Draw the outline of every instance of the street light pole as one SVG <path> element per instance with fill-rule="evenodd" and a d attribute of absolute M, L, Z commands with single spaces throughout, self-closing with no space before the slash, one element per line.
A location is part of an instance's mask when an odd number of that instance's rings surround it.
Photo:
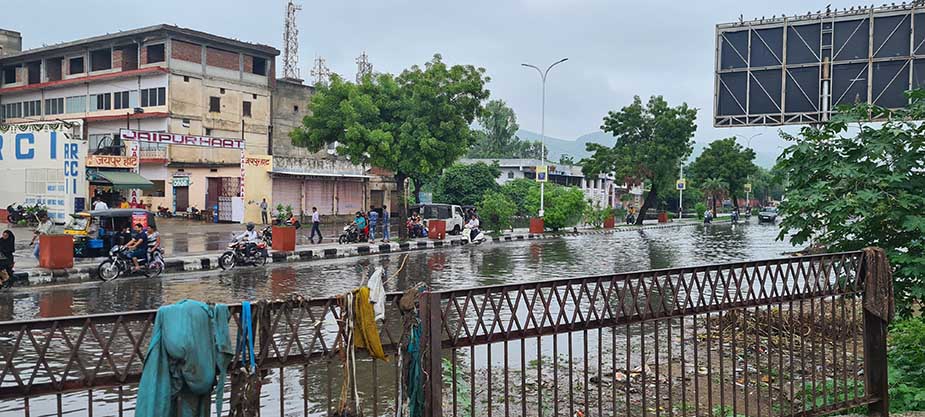
<path fill-rule="evenodd" d="M 541 163 L 545 166 L 546 155 L 545 142 L 545 93 L 546 79 L 549 72 L 553 67 L 568 60 L 568 58 L 564 58 L 553 63 L 547 67 L 545 71 L 534 65 L 524 63 L 522 66 L 535 69 L 540 75 L 542 83 L 541 125 L 541 153 L 540 157 Z M 540 182 L 541 186 L 539 217 L 544 217 L 544 185 L 545 181 Z M 546 175 L 548 180 L 548 169 Z"/>
<path fill-rule="evenodd" d="M 746 138 L 742 135 L 734 135 L 738 138 L 746 139 L 747 143 L 746 148 L 750 150 L 750 144 L 751 140 L 757 137 L 762 135 L 762 133 L 758 133 Z M 746 189 L 746 207 L 750 208 L 750 193 L 748 189 Z M 750 184 L 750 174 L 747 174 L 747 180 Z"/>

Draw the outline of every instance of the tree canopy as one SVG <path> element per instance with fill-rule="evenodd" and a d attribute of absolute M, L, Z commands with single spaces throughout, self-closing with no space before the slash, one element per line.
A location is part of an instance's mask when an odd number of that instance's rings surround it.
<path fill-rule="evenodd" d="M 545 185 L 544 206 L 544 219 L 545 227 L 555 231 L 561 228 L 576 225 L 581 219 L 588 205 L 583 193 L 578 187 L 568 187 L 550 183 Z M 538 186 L 530 188 L 525 204 L 528 213 L 535 213 L 539 210 L 540 188 Z"/>
<path fill-rule="evenodd" d="M 478 119 L 480 129 L 474 132 L 476 139 L 468 154 L 469 158 L 539 158 L 541 144 L 537 141 L 522 140 L 515 135 L 519 129 L 514 111 L 501 100 L 491 100 L 485 106 L 484 111 Z"/>
<path fill-rule="evenodd" d="M 434 191 L 434 202 L 464 205 L 475 205 L 482 201 L 483 195 L 489 192 L 498 190 L 500 187 L 496 180 L 501 174 L 500 167 L 496 164 L 487 164 L 481 162 L 467 165 L 457 163 L 446 169 L 438 179 Z"/>
<path fill-rule="evenodd" d="M 648 209 L 657 205 L 659 193 L 674 192 L 673 182 L 677 177 L 682 161 L 691 154 L 697 110 L 684 103 L 673 108 L 660 96 L 653 96 L 645 106 L 637 95 L 632 103 L 618 111 L 610 111 L 605 118 L 601 129 L 614 135 L 617 141 L 612 148 L 590 142 L 585 148 L 594 155 L 582 160 L 584 174 L 588 176 L 604 173 L 615 172 L 617 178 L 625 178 L 631 183 L 651 182 L 651 187 L 637 217 L 637 224 L 641 224 Z"/>
<path fill-rule="evenodd" d="M 737 198 L 744 195 L 744 186 L 749 180 L 749 175 L 757 171 L 758 167 L 753 162 L 756 154 L 752 149 L 743 147 L 737 143 L 734 137 L 714 141 L 689 165 L 689 175 L 693 182 L 695 187 L 699 187 L 708 179 L 717 179 L 725 183 L 725 191 L 733 200 L 733 206 L 738 207 Z M 707 194 L 706 190 L 701 189 Z"/>
<path fill-rule="evenodd" d="M 908 108 L 892 111 L 877 106 L 862 104 L 852 107 L 841 107 L 831 121 L 817 127 L 804 127 L 797 137 L 782 133 L 783 137 L 793 142 L 778 159 L 778 166 L 789 182 L 780 210 L 783 217 L 779 239 L 789 239 L 795 244 L 813 243 L 821 245 L 832 251 L 858 250 L 868 246 L 880 246 L 886 251 L 895 270 L 894 289 L 900 313 L 909 313 L 915 304 L 921 305 L 925 297 L 925 207 L 925 134 L 921 120 L 925 119 L 925 92 L 920 90 L 907 93 L 911 100 Z M 855 122 L 860 129 L 856 135 L 848 135 L 848 125 Z M 866 123 L 871 117 L 886 121 L 881 124 Z"/>
<path fill-rule="evenodd" d="M 316 151 L 331 143 L 338 143 L 337 152 L 355 163 L 372 165 L 392 171 L 395 175 L 399 193 L 403 193 L 405 179 L 411 178 L 417 184 L 435 177 L 465 153 L 475 139 L 470 127 L 482 110 L 481 103 L 490 95 L 485 85 L 489 80 L 484 69 L 468 65 L 447 65 L 437 53 L 433 58 L 422 67 L 414 65 L 397 76 L 384 73 L 365 76 L 357 85 L 333 75 L 329 83 L 318 86 L 310 104 L 312 114 L 304 118 L 302 125 L 290 134 L 294 144 Z M 401 200 L 399 210 L 404 216 L 406 203 Z"/>

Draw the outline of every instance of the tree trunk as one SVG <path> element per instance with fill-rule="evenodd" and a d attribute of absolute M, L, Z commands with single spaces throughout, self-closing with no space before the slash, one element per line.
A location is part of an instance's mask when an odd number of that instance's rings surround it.
<path fill-rule="evenodd" d="M 642 225 L 645 218 L 648 209 L 656 206 L 657 202 L 657 191 L 655 186 L 653 183 L 652 187 L 646 196 L 640 209 L 635 222 L 636 225 Z"/>
<path fill-rule="evenodd" d="M 737 196 L 736 194 L 732 194 L 732 198 L 733 206 L 734 211 L 739 209 L 738 200 L 737 201 Z"/>
<path fill-rule="evenodd" d="M 397 191 L 399 196 L 399 200 L 397 205 L 398 219 L 398 234 L 400 241 L 408 238 L 407 233 L 407 229 L 405 226 L 406 219 L 410 216 L 407 210 L 407 202 L 405 194 L 405 181 L 407 177 L 403 175 L 396 174 L 395 177 Z"/>
<path fill-rule="evenodd" d="M 413 184 L 414 188 L 414 200 L 416 204 L 421 204 L 421 196 L 420 185 L 418 181 L 411 177 L 410 182 Z"/>
<path fill-rule="evenodd" d="M 715 219 L 717 212 L 716 208 L 717 204 L 717 195 L 715 192 L 712 196 L 712 212 Z"/>

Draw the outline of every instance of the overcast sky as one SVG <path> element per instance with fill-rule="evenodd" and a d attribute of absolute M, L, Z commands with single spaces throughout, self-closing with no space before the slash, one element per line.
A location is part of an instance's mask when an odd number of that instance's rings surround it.
<path fill-rule="evenodd" d="M 696 141 L 704 143 L 735 134 L 750 136 L 761 133 L 751 144 L 760 151 L 772 151 L 782 144 L 776 128 L 714 129 L 712 123 L 715 24 L 736 21 L 741 13 L 747 18 L 815 11 L 830 3 L 839 8 L 857 4 L 826 0 L 731 1 L 503 0 L 380 0 L 316 1 L 302 0 L 303 10 L 298 14 L 301 76 L 307 80 L 314 57 L 323 56 L 335 72 L 353 77 L 356 57 L 366 50 L 375 71 L 398 72 L 412 64 L 425 62 L 437 51 L 450 63 L 474 64 L 486 68 L 492 80 L 489 86 L 493 97 L 505 100 L 516 112 L 522 128 L 540 132 L 540 83 L 538 74 L 519 65 L 524 62 L 545 66 L 564 56 L 570 59 L 551 71 L 547 86 L 546 135 L 570 140 L 598 129 L 606 112 L 627 105 L 634 96 L 664 95 L 672 105 L 684 102 L 700 109 Z M 32 0 L 20 2 L 0 14 L 0 27 L 22 32 L 24 49 L 160 23 L 168 23 L 253 42 L 268 44 L 281 49 L 286 0 L 162 0 L 156 1 Z M 281 72 L 281 55 L 276 69 Z"/>

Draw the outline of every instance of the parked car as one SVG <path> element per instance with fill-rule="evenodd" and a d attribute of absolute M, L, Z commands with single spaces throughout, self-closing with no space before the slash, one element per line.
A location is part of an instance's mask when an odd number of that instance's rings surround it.
<path fill-rule="evenodd" d="M 409 212 L 417 212 L 421 217 L 425 228 L 430 220 L 442 220 L 446 222 L 446 232 L 453 234 L 460 234 L 465 223 L 465 215 L 462 207 L 458 205 L 432 203 L 428 204 L 413 205 L 409 208 Z"/>
<path fill-rule="evenodd" d="M 759 211 L 758 218 L 759 223 L 763 222 L 767 222 L 774 223 L 776 220 L 778 213 L 778 209 L 775 207 L 764 207 Z"/>

